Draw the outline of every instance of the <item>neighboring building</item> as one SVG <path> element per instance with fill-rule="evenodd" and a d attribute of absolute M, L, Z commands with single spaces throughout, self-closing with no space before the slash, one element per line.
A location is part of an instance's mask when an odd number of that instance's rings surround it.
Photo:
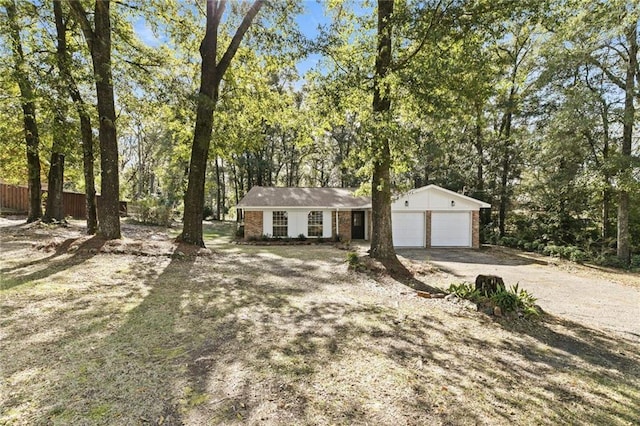
<path fill-rule="evenodd" d="M 353 189 L 343 188 L 297 188 L 253 187 L 237 205 L 239 217 L 244 219 L 244 239 L 258 238 L 264 235 L 276 237 L 297 237 L 301 235 L 311 238 L 315 237 L 330 238 L 337 235 L 344 240 L 368 240 L 371 233 L 371 197 L 356 196 Z M 434 185 L 415 189 L 394 198 L 392 205 L 392 222 L 394 247 L 470 247 L 479 248 L 479 208 L 490 208 L 489 204 Z"/>

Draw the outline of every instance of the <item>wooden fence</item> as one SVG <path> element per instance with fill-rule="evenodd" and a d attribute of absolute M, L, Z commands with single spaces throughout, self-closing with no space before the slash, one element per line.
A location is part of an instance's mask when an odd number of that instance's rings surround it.
<path fill-rule="evenodd" d="M 8 212 L 25 214 L 28 212 L 29 200 L 28 187 L 22 186 L 11 185 L 0 183 L 0 213 Z M 64 214 L 73 218 L 82 219 L 86 217 L 86 198 L 85 194 L 72 192 L 63 192 L 63 202 Z M 127 201 L 120 201 L 120 212 L 121 216 L 126 216 L 127 212 Z M 100 202 L 100 196 L 96 196 L 98 205 Z M 42 189 L 43 194 L 47 193 L 46 189 Z"/>

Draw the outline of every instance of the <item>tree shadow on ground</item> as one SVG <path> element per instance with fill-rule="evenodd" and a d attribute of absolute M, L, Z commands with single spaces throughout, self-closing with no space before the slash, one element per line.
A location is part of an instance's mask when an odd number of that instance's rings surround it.
<path fill-rule="evenodd" d="M 93 236 L 74 247 L 73 253 L 70 257 L 61 259 L 54 263 L 53 260 L 69 253 L 71 246 L 80 239 L 68 239 L 64 241 L 60 245 L 56 246 L 54 253 L 50 256 L 19 264 L 10 268 L 4 268 L 0 273 L 5 274 L 0 283 L 0 290 L 6 290 L 33 281 L 40 280 L 78 265 L 95 256 L 106 243 L 105 239 L 97 236 Z M 16 271 L 41 265 L 47 266 L 34 272 L 20 273 Z"/>
<path fill-rule="evenodd" d="M 415 278 L 414 274 L 408 270 L 406 266 L 397 260 L 382 260 L 381 262 L 389 276 L 393 279 L 415 290 L 433 293 L 441 293 L 442 290 L 428 285 L 425 283 Z"/>
<path fill-rule="evenodd" d="M 601 424 L 632 421 L 640 406 L 640 352 L 637 344 L 550 317 L 541 322 L 496 323 L 482 314 L 463 310 L 445 314 L 449 302 L 402 297 L 390 300 L 390 291 L 370 277 L 350 273 L 341 261 L 320 259 L 302 264 L 287 257 L 273 256 L 258 259 L 252 255 L 239 254 L 199 257 L 180 247 L 183 256 L 131 259 L 126 282 L 110 287 L 114 304 L 104 309 L 104 295 L 86 304 L 78 315 L 78 303 L 69 306 L 58 319 L 97 320 L 93 328 L 79 328 L 43 349 L 35 342 L 16 355 L 29 359 L 30 350 L 42 351 L 42 365 L 24 364 L 24 371 L 45 369 L 44 360 L 63 358 L 52 364 L 46 394 L 32 397 L 41 404 L 36 423 L 211 424 L 502 424 L 586 423 L 588 419 Z M 128 285 L 134 296 L 120 296 L 115 290 Z"/>

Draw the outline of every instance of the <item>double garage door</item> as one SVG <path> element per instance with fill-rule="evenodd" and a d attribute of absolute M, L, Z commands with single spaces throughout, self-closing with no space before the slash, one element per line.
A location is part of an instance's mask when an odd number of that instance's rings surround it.
<path fill-rule="evenodd" d="M 431 247 L 471 247 L 471 216 L 470 212 L 431 212 Z M 392 212 L 392 219 L 393 241 L 395 247 L 425 247 L 426 243 L 426 221 L 424 212 Z"/>

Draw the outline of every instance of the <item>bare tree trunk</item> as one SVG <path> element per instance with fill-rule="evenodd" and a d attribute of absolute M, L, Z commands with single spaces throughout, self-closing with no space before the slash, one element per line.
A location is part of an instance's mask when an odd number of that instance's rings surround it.
<path fill-rule="evenodd" d="M 213 115 L 219 94 L 219 85 L 245 34 L 263 4 L 260 0 L 255 1 L 245 15 L 243 20 L 222 57 L 217 64 L 218 42 L 218 27 L 226 6 L 226 0 L 207 0 L 207 19 L 205 36 L 200 46 L 200 53 L 202 58 L 201 81 L 197 107 L 196 122 L 190 162 L 188 185 L 184 200 L 185 209 L 183 230 L 179 239 L 190 244 L 204 247 L 202 227 L 204 200 L 204 187 L 208 154 L 211 138 L 213 122 Z"/>
<path fill-rule="evenodd" d="M 72 10 L 79 22 L 91 53 L 95 78 L 98 111 L 100 123 L 99 131 L 101 170 L 101 202 L 98 208 L 99 229 L 98 233 L 106 239 L 117 239 L 121 238 L 119 211 L 119 170 L 117 136 L 115 123 L 116 119 L 111 67 L 111 44 L 110 1 L 95 0 L 94 19 L 95 30 L 92 30 L 88 15 L 78 0 L 69 1 Z"/>
<path fill-rule="evenodd" d="M 65 218 L 64 214 L 63 197 L 64 167 L 64 160 L 65 156 L 60 151 L 59 143 L 54 142 L 54 147 L 51 154 L 51 162 L 48 177 L 48 184 L 47 197 L 44 215 L 42 221 L 46 223 L 57 222 L 63 222 Z M 60 136 L 55 135 L 57 140 Z"/>
<path fill-rule="evenodd" d="M 91 235 L 95 234 L 97 230 L 97 213 L 94 168 L 93 138 L 90 115 L 88 114 L 86 106 L 79 91 L 70 69 L 71 58 L 67 48 L 66 39 L 66 24 L 64 20 L 61 4 L 59 1 L 54 1 L 53 4 L 57 35 L 57 64 L 61 75 L 64 80 L 64 85 L 73 101 L 80 119 L 80 127 L 83 155 L 83 168 L 85 184 L 87 233 Z"/>
<path fill-rule="evenodd" d="M 218 158 L 216 155 L 215 162 L 216 185 L 216 220 L 221 220 L 221 186 L 220 171 L 220 167 L 218 163 Z"/>
<path fill-rule="evenodd" d="M 629 265 L 631 260 L 631 240 L 629 232 L 630 206 L 630 195 L 626 185 L 630 184 L 632 179 L 631 174 L 632 166 L 631 162 L 633 131 L 635 110 L 634 105 L 635 86 L 638 63 L 637 57 L 638 51 L 637 28 L 634 23 L 628 30 L 626 36 L 629 42 L 628 51 L 629 60 L 627 65 L 627 69 L 625 83 L 625 101 L 623 125 L 623 134 L 621 150 L 622 158 L 622 164 L 620 172 L 621 176 L 621 188 L 618 195 L 618 216 L 617 239 L 617 255 L 620 261 L 625 265 Z"/>
<path fill-rule="evenodd" d="M 27 222 L 32 222 L 42 218 L 41 184 L 39 150 L 39 137 L 36 118 L 36 109 L 34 89 L 28 75 L 25 71 L 26 64 L 24 56 L 20 33 L 20 27 L 17 20 L 15 0 L 5 2 L 5 6 L 9 22 L 11 45 L 14 61 L 14 78 L 18 83 L 21 97 L 20 101 L 23 113 L 23 121 L 25 136 L 28 177 L 29 207 Z"/>
<path fill-rule="evenodd" d="M 96 74 L 96 86 L 98 113 L 100 118 L 99 136 L 100 144 L 101 174 L 101 202 L 98 207 L 99 228 L 98 233 L 106 239 L 117 239 L 121 238 L 119 211 L 119 168 L 117 139 L 115 122 L 116 118 L 111 68 L 111 32 L 109 11 L 110 1 L 96 0 L 94 19 L 95 19 L 95 36 L 93 54 L 93 63 Z"/>
<path fill-rule="evenodd" d="M 391 183 L 390 179 L 391 157 L 388 135 L 384 131 L 382 135 L 375 135 L 372 141 L 373 151 L 372 204 L 372 230 L 370 255 L 374 258 L 385 261 L 399 264 L 393 245 L 391 221 Z M 373 109 L 376 120 L 383 122 L 387 120 L 391 106 L 389 82 L 385 81 L 390 69 L 392 56 L 392 19 L 394 4 L 393 0 L 378 0 L 377 56 L 376 56 L 374 86 Z"/>
<path fill-rule="evenodd" d="M 605 165 L 603 175 L 603 179 L 604 187 L 602 195 L 602 231 L 601 236 L 605 244 L 610 235 L 609 228 L 610 221 L 611 187 L 611 177 Z M 603 136 L 604 140 L 602 153 L 603 157 L 602 164 L 606 165 L 608 163 L 610 138 L 609 134 L 608 107 L 606 101 L 602 101 L 603 109 L 602 113 L 603 127 Z"/>
<path fill-rule="evenodd" d="M 504 141 L 504 149 L 502 161 L 502 167 L 500 179 L 500 192 L 499 215 L 499 237 L 505 237 L 506 219 L 509 195 L 508 184 L 511 165 L 511 144 L 512 114 L 513 103 L 515 99 L 515 82 L 514 80 L 509 97 L 508 108 L 504 115 L 500 131 L 500 135 Z"/>
<path fill-rule="evenodd" d="M 224 159 L 220 157 L 221 188 L 221 199 L 222 213 L 221 220 L 225 221 L 226 211 L 226 181 L 225 170 Z"/>

